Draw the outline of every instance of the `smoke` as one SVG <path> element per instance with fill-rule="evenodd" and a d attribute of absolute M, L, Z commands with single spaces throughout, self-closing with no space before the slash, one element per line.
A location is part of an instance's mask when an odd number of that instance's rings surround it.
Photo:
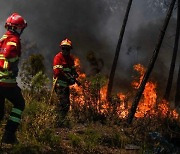
<path fill-rule="evenodd" d="M 109 49 L 107 40 L 104 39 L 102 34 L 105 32 L 102 29 L 108 20 L 108 16 L 111 16 L 116 8 L 117 2 L 116 4 L 103 0 L 96 1 L 92 0 L 85 1 L 83 0 L 75 0 L 77 1 L 69 0 L 65 1 L 59 0 L 45 0 L 47 1 L 37 0 L 32 1 L 28 0 L 19 2 L 18 0 L 8 1 L 5 0 L 1 2 L 0 11 L 1 9 L 1 19 L 5 19 L 13 12 L 18 12 L 26 19 L 28 23 L 28 28 L 24 31 L 23 39 L 29 40 L 29 42 L 35 42 L 38 47 L 40 52 L 48 58 L 47 61 L 50 65 L 52 62 L 53 56 L 58 52 L 59 48 L 59 42 L 63 39 L 67 37 L 71 39 L 73 43 L 74 49 L 74 54 L 80 57 L 86 66 L 85 58 L 86 52 L 90 50 L 93 50 L 98 53 L 102 53 L 102 51 Z M 120 4 L 121 2 L 117 3 Z"/>
<path fill-rule="evenodd" d="M 90 51 L 94 51 L 97 57 L 104 60 L 104 67 L 103 72 L 107 75 L 109 74 L 115 51 L 122 23 L 127 5 L 127 0 L 115 0 L 111 1 L 107 0 L 65 0 L 67 1 L 59 0 L 27 0 L 23 1 L 15 0 L 1 0 L 0 11 L 1 9 L 0 20 L 0 35 L 4 33 L 3 27 L 5 19 L 13 12 L 17 12 L 23 16 L 28 22 L 28 26 L 21 39 L 31 44 L 34 43 L 37 48 L 33 48 L 33 50 L 27 50 L 26 55 L 30 54 L 33 52 L 41 52 L 45 57 L 46 63 L 49 74 L 52 74 L 52 59 L 59 50 L 59 42 L 63 39 L 67 37 L 72 40 L 74 47 L 72 53 L 80 58 L 84 71 L 88 73 L 88 69 L 89 65 L 86 59 L 86 54 Z M 121 88 L 123 83 L 118 81 L 125 81 L 125 87 L 132 80 L 133 70 L 132 66 L 136 63 L 141 63 L 147 66 L 147 62 L 150 58 L 159 34 L 165 15 L 167 7 L 164 2 L 164 0 L 137 0 L 133 2 L 123 42 L 116 74 L 116 85 Z M 164 44 L 163 47 L 163 51 L 159 57 L 154 74 L 158 78 L 167 78 L 167 73 L 170 62 L 170 58 L 172 50 L 168 45 Z M 174 35 L 175 24 L 171 24 L 166 37 L 166 41 L 171 47 L 173 39 L 169 42 L 168 37 Z M 158 71 L 159 67 L 163 73 L 159 74 Z"/>

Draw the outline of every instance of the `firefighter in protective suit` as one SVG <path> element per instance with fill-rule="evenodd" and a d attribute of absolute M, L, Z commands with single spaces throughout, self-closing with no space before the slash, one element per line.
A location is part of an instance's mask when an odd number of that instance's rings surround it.
<path fill-rule="evenodd" d="M 74 64 L 74 59 L 72 55 L 71 56 L 70 51 L 72 48 L 72 42 L 68 39 L 66 39 L 61 42 L 60 41 L 60 45 L 61 51 L 54 57 L 53 66 L 53 70 L 54 74 L 53 79 L 55 86 L 55 91 L 58 97 L 59 101 L 58 107 L 59 111 L 62 121 L 64 120 L 69 110 L 70 106 L 70 100 L 69 95 L 70 97 L 70 91 L 69 86 L 75 84 L 76 80 L 76 79 L 78 76 Z"/>
<path fill-rule="evenodd" d="M 1 142 L 3 143 L 12 144 L 17 143 L 17 139 L 15 134 L 20 123 L 21 119 L 21 115 L 23 111 L 25 106 L 25 102 L 20 89 L 17 84 L 16 79 L 18 72 L 18 65 L 19 59 L 21 55 L 21 48 L 20 37 L 24 29 L 26 28 L 27 24 L 23 17 L 16 13 L 13 13 L 12 15 L 8 17 L 5 24 L 5 29 L 6 27 L 7 31 L 2 37 L 0 40 L 0 120 L 1 122 L 4 116 L 4 111 L 5 99 L 8 99 L 13 105 L 13 107 L 6 125 L 5 127 L 5 131 L 2 138 Z"/>

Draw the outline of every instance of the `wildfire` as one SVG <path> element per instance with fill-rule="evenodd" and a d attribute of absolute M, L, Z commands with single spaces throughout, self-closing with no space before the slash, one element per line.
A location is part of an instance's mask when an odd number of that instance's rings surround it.
<path fill-rule="evenodd" d="M 143 93 L 143 97 L 140 102 L 136 113 L 135 116 L 136 117 L 142 117 L 140 118 L 147 116 L 155 115 L 159 115 L 160 112 L 160 116 L 165 117 L 169 114 L 170 116 L 174 118 L 178 118 L 178 114 L 175 110 L 171 110 L 169 105 L 170 103 L 164 100 L 157 105 L 157 94 L 156 87 L 157 89 L 157 84 L 152 82 L 147 82 Z M 138 89 L 140 85 L 143 78 L 144 72 L 145 74 L 145 69 L 142 65 L 138 64 L 134 66 L 134 69 L 139 72 L 140 76 L 139 81 L 136 81 L 132 82 L 132 86 L 133 85 L 135 89 Z"/>
<path fill-rule="evenodd" d="M 178 118 L 178 114 L 175 110 L 171 110 L 169 106 L 169 102 L 167 102 L 164 100 L 158 104 L 157 103 L 157 93 L 156 88 L 157 90 L 157 84 L 151 81 L 148 81 L 146 85 L 144 90 L 143 95 L 136 112 L 135 117 L 138 118 L 142 118 L 148 116 L 153 116 L 151 115 L 159 116 L 159 114 L 163 117 L 167 117 L 165 116 L 169 115 L 174 118 Z M 71 94 L 71 100 L 79 104 L 80 108 L 86 105 L 86 107 L 92 107 L 100 113 L 106 113 L 111 111 L 112 107 L 111 107 L 109 102 L 107 102 L 106 97 L 107 88 L 107 84 L 99 89 L 99 93 L 98 91 L 96 92 L 100 94 L 97 94 L 96 99 L 93 98 L 92 94 L 89 90 L 91 85 L 91 81 L 86 81 L 83 83 L 83 87 L 81 86 L 78 87 L 77 85 L 72 86 L 71 89 L 74 89 L 77 94 L 72 96 Z M 116 104 L 116 113 L 120 118 L 124 118 L 127 117 L 129 109 L 130 109 L 132 102 L 127 101 L 129 96 L 121 92 L 117 94 L 117 96 L 120 100 L 118 104 Z M 139 74 L 139 78 L 132 82 L 131 84 L 134 89 L 138 89 L 143 78 L 143 76 L 146 70 L 141 64 L 136 64 L 138 65 L 134 65 L 134 70 L 136 70 Z M 85 80 L 86 76 L 86 74 L 80 72 L 80 62 L 78 58 L 75 58 L 75 65 L 77 69 L 79 76 L 78 80 Z"/>
<path fill-rule="evenodd" d="M 109 105 L 106 99 L 107 85 L 103 86 L 100 90 L 100 101 L 99 99 L 98 104 L 99 108 L 98 109 L 100 113 L 103 113 L 108 112 L 109 106 Z"/>
<path fill-rule="evenodd" d="M 72 85 L 70 88 L 75 90 L 77 94 L 76 96 L 78 97 L 72 97 L 72 95 L 70 96 L 71 100 L 77 103 L 81 106 L 83 106 L 85 103 L 85 99 L 83 91 L 83 88 L 82 87 L 77 85 L 78 84 Z M 80 65 L 80 61 L 79 58 L 75 57 L 74 61 L 76 69 L 77 72 L 79 76 L 77 80 L 81 80 L 86 78 L 86 74 L 85 73 L 81 73 L 80 69 L 81 69 Z"/>
<path fill-rule="evenodd" d="M 173 118 L 177 119 L 179 115 L 178 114 L 176 111 L 177 110 L 170 110 L 169 104 L 170 103 L 165 100 L 162 100 L 161 104 L 158 105 L 158 109 L 161 110 L 162 116 L 165 117 L 168 115 L 169 117 L 173 117 Z"/>
<path fill-rule="evenodd" d="M 155 114 L 155 110 L 157 99 L 156 88 L 156 84 L 151 82 L 147 82 L 146 87 L 145 85 L 145 89 L 143 93 L 143 97 L 140 102 L 139 105 L 139 106 L 135 115 L 135 117 L 143 117 L 147 115 L 148 113 L 148 115 L 152 115 Z"/>
<path fill-rule="evenodd" d="M 86 74 L 81 72 L 80 70 L 81 70 L 80 66 L 80 62 L 79 58 L 75 57 L 74 61 L 76 69 L 79 75 L 79 78 L 85 78 L 86 76 Z"/>
<path fill-rule="evenodd" d="M 121 102 L 120 103 L 120 104 L 117 108 L 117 113 L 120 118 L 126 118 L 126 117 L 128 114 L 128 109 L 126 100 L 127 96 L 126 95 L 122 93 L 118 93 L 118 96 Z"/>
<path fill-rule="evenodd" d="M 132 82 L 132 86 L 136 89 L 138 89 L 143 78 L 143 76 L 146 70 L 141 64 L 137 64 L 133 66 L 134 70 L 136 71 L 140 74 L 139 81 L 140 82 L 134 81 Z"/>
<path fill-rule="evenodd" d="M 106 101 L 106 95 L 107 89 L 107 85 L 106 85 L 102 87 L 100 91 L 100 97 L 102 101 Z"/>

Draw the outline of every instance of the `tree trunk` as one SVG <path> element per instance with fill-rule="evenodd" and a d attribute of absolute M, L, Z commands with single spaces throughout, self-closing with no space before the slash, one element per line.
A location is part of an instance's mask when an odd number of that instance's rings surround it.
<path fill-rule="evenodd" d="M 173 80 L 174 72 L 176 60 L 178 48 L 179 39 L 180 31 L 180 18 L 179 13 L 180 13 L 179 9 L 180 7 L 179 0 L 178 1 L 177 16 L 177 22 L 176 29 L 176 33 L 174 45 L 173 54 L 172 58 L 171 65 L 170 69 L 169 74 L 167 85 L 164 97 L 164 100 L 165 98 L 168 102 L 170 95 L 171 89 Z"/>
<path fill-rule="evenodd" d="M 107 90 L 107 92 L 106 96 L 107 100 L 110 100 L 111 96 L 111 95 L 113 84 L 114 77 L 117 65 L 117 63 L 120 51 L 123 38 L 127 22 L 130 10 L 132 4 L 132 0 L 129 0 L 125 15 L 123 22 L 123 23 L 120 34 L 118 42 L 116 49 L 116 50 L 112 66 L 110 74 L 109 79 Z"/>
<path fill-rule="evenodd" d="M 177 83 L 176 91 L 175 100 L 175 107 L 180 107 L 180 67 L 179 65 L 179 69 Z"/>
<path fill-rule="evenodd" d="M 162 28 L 162 30 L 159 36 L 158 43 L 157 43 L 153 53 L 152 59 L 151 57 L 147 70 L 144 75 L 143 79 L 138 90 L 132 105 L 130 112 L 128 116 L 128 123 L 130 124 L 132 121 L 138 105 L 143 92 L 146 84 L 152 71 L 157 58 L 159 53 L 160 47 L 161 49 L 162 42 L 164 38 L 165 33 L 170 19 L 172 14 L 172 13 L 176 0 L 172 0 L 164 22 L 164 24 Z"/>

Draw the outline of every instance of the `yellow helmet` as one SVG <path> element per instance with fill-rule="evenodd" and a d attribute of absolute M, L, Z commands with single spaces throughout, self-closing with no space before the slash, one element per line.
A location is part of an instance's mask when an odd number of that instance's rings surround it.
<path fill-rule="evenodd" d="M 67 38 L 61 42 L 60 43 L 61 48 L 63 46 L 68 46 L 72 48 L 72 42 L 68 39 Z"/>

